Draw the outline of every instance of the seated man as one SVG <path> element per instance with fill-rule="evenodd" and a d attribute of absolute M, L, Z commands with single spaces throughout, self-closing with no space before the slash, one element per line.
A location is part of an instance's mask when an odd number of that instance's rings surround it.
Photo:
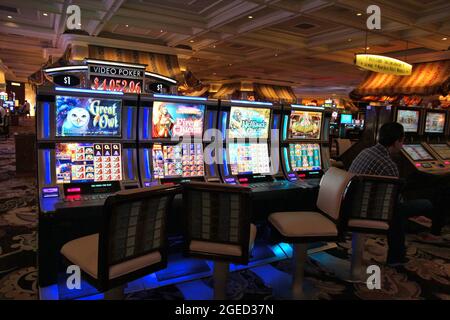
<path fill-rule="evenodd" d="M 385 124 L 380 128 L 379 137 L 379 142 L 374 146 L 363 150 L 354 160 L 349 168 L 349 172 L 361 174 L 399 177 L 399 171 L 397 166 L 390 156 L 397 154 L 402 149 L 404 138 L 404 129 L 402 125 L 395 122 Z M 391 265 L 398 265 L 406 262 L 405 233 L 405 229 L 406 221 L 408 217 L 424 215 L 429 216 L 433 222 L 431 230 L 432 234 L 427 237 L 437 241 L 442 227 L 439 216 L 430 201 L 425 199 L 411 200 L 413 201 L 400 202 L 392 219 L 388 236 L 388 242 L 389 248 L 387 262 Z"/>

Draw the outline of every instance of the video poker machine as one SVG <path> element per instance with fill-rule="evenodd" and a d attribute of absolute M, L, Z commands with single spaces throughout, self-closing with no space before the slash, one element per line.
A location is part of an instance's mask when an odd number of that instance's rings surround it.
<path fill-rule="evenodd" d="M 283 108 L 282 126 L 281 147 L 280 149 L 283 169 L 285 175 L 288 180 L 297 184 L 306 184 L 312 187 L 318 187 L 322 175 L 330 166 L 329 127 L 331 115 L 326 113 L 325 108 L 319 107 L 296 105 L 288 105 Z"/>
<path fill-rule="evenodd" d="M 39 273 L 39 283 L 41 287 L 56 283 L 60 248 L 66 242 L 79 237 L 98 232 L 102 208 L 106 198 L 119 190 L 139 187 L 136 141 L 137 97 L 118 92 L 98 91 L 86 89 L 55 87 L 38 88 L 37 99 L 37 142 L 39 209 L 39 249 L 38 253 Z"/>
<path fill-rule="evenodd" d="M 218 170 L 213 160 L 213 154 L 205 150 L 214 139 L 213 131 L 209 130 L 215 128 L 218 114 L 218 101 L 200 97 L 191 97 L 157 94 L 140 96 L 139 139 L 139 163 L 142 185 L 146 187 L 158 184 L 176 183 L 199 180 L 199 181 L 220 182 Z"/>

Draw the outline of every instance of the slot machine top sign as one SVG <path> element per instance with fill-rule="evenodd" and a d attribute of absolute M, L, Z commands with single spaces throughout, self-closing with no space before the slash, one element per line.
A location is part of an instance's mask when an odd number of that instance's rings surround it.
<path fill-rule="evenodd" d="M 145 65 L 135 65 L 115 63 L 109 63 L 101 61 L 92 60 L 88 60 L 89 79 L 90 81 L 91 89 L 96 90 L 112 91 L 128 93 L 140 93 L 143 91 L 143 87 L 145 74 Z"/>

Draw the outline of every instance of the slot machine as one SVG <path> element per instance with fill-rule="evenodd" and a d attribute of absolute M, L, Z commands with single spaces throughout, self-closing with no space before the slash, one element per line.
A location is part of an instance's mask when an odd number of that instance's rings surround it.
<path fill-rule="evenodd" d="M 299 184 L 306 184 L 310 186 L 319 186 L 321 175 L 330 167 L 329 140 L 329 128 L 330 116 L 323 107 L 319 107 L 296 105 L 288 105 L 283 108 L 281 147 L 282 166 L 286 177 L 289 181 Z"/>
<path fill-rule="evenodd" d="M 393 121 L 397 122 L 403 125 L 405 136 L 405 144 L 414 144 L 420 142 L 423 136 L 423 125 L 424 115 L 423 108 L 403 107 L 394 108 Z M 380 122 L 380 126 L 385 122 Z"/>
<path fill-rule="evenodd" d="M 136 129 L 137 111 L 137 97 L 118 92 L 98 91 L 83 89 L 55 87 L 38 88 L 37 99 L 37 151 L 38 167 L 37 174 L 39 197 L 39 249 L 38 254 L 40 287 L 56 283 L 58 267 L 55 261 L 59 261 L 59 250 L 64 243 L 79 237 L 98 232 L 102 208 L 106 198 L 119 190 L 139 187 L 139 180 L 137 168 Z"/>
<path fill-rule="evenodd" d="M 229 184 L 241 184 L 251 187 L 253 193 L 263 193 L 299 188 L 284 178 L 279 159 L 279 132 L 281 121 L 281 108 L 268 102 L 260 102 L 233 100 L 229 101 L 221 101 L 218 127 L 224 143 L 222 162 L 219 167 L 222 181 Z"/>
<path fill-rule="evenodd" d="M 218 101 L 199 97 L 191 97 L 157 94 L 140 96 L 139 139 L 139 160 L 141 179 L 143 187 L 161 184 L 178 183 L 188 181 L 199 181 L 220 182 L 218 170 L 210 152 L 204 152 L 208 145 L 214 141 L 214 135 L 205 135 L 210 133 L 209 129 L 214 129 L 217 121 L 218 111 Z"/>
<path fill-rule="evenodd" d="M 426 142 L 422 142 L 423 146 L 441 162 L 441 168 L 445 171 L 450 172 L 450 147 L 447 143 L 445 134 L 448 130 L 448 113 L 444 110 L 427 110 L 425 117 L 425 123 L 424 134 Z"/>

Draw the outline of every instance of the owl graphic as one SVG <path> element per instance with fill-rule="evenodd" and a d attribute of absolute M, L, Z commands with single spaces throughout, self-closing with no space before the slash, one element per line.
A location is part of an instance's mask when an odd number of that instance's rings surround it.
<path fill-rule="evenodd" d="M 90 114 L 85 108 L 75 107 L 68 112 L 65 120 L 62 126 L 61 135 L 63 136 L 84 135 L 88 130 L 90 119 Z"/>

